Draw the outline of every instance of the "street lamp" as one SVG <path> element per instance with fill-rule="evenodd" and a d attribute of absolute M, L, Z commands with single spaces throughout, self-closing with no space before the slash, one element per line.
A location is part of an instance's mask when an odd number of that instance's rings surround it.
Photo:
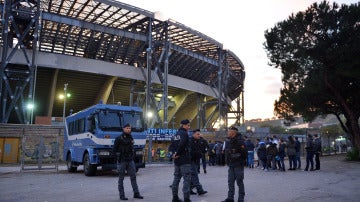
<path fill-rule="evenodd" d="M 174 130 L 175 126 L 175 121 L 176 117 L 174 116 L 173 115 L 172 122 L 172 127 Z"/>
<path fill-rule="evenodd" d="M 150 111 L 148 111 L 147 115 L 147 119 L 148 117 L 149 119 L 153 117 L 153 113 Z"/>
<path fill-rule="evenodd" d="M 26 106 L 28 117 L 27 124 L 32 124 L 32 118 L 33 118 L 32 116 L 34 108 L 34 104 L 30 102 L 30 104 L 29 102 Z"/>
<path fill-rule="evenodd" d="M 153 147 L 152 142 L 153 135 L 151 132 L 148 137 L 149 138 L 148 151 L 148 162 L 151 163 L 152 161 L 152 151 Z M 149 127 L 149 123 L 151 118 L 153 117 L 153 113 L 149 110 L 148 110 L 146 115 L 147 123 L 147 127 Z"/>
<path fill-rule="evenodd" d="M 64 86 L 64 95 L 60 95 L 59 97 L 60 99 L 64 99 L 63 106 L 63 118 L 62 116 L 63 120 L 64 125 L 65 124 L 65 120 L 66 104 L 67 99 L 68 95 L 70 98 L 70 94 L 67 93 L 67 89 L 68 83 L 65 83 Z"/>

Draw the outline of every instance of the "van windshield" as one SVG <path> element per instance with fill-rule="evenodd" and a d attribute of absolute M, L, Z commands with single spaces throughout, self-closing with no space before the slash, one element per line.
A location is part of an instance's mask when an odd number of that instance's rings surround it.
<path fill-rule="evenodd" d="M 101 110 L 98 115 L 98 119 L 99 119 L 98 125 L 101 130 L 108 131 L 122 131 L 121 122 L 121 113 L 117 112 L 118 111 Z"/>
<path fill-rule="evenodd" d="M 131 125 L 133 133 L 134 132 L 143 132 L 144 130 L 144 123 L 143 119 L 142 114 L 141 112 L 131 111 L 127 111 L 123 113 L 123 123 L 125 124 L 129 123 Z"/>

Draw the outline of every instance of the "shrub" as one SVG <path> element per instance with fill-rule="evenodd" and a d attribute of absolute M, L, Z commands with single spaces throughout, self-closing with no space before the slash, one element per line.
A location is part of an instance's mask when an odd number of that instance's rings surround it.
<path fill-rule="evenodd" d="M 359 157 L 359 150 L 357 148 L 353 147 L 347 152 L 346 159 L 346 160 L 351 161 L 356 161 L 360 160 Z"/>

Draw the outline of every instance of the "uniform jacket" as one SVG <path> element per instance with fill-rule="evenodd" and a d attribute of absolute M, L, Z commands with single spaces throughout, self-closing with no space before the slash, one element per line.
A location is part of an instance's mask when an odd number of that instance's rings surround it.
<path fill-rule="evenodd" d="M 176 156 L 179 156 L 179 158 L 175 158 L 174 161 L 175 165 L 180 166 L 185 164 L 189 164 L 191 163 L 190 158 L 190 146 L 188 132 L 184 128 L 180 128 L 177 132 L 174 137 L 174 145 L 176 153 Z"/>
<path fill-rule="evenodd" d="M 202 150 L 201 143 L 201 139 L 196 139 L 192 137 L 190 139 L 191 156 L 191 162 L 198 163 L 200 163 L 200 159 L 202 156 Z"/>
<path fill-rule="evenodd" d="M 242 135 L 237 134 L 234 138 L 231 138 L 226 141 L 225 146 L 225 152 L 227 156 L 227 163 L 229 167 L 235 167 L 244 166 L 247 158 L 248 154 L 244 140 L 241 136 Z"/>
<path fill-rule="evenodd" d="M 114 153 L 117 157 L 118 161 L 129 161 L 133 160 L 134 156 L 134 150 L 133 146 L 134 142 L 133 137 L 129 134 L 123 133 L 116 138 L 113 147 L 113 155 Z"/>
<path fill-rule="evenodd" d="M 208 151 L 209 147 L 209 145 L 207 141 L 207 140 L 202 137 L 200 137 L 199 142 L 201 148 L 201 152 L 204 154 Z"/>

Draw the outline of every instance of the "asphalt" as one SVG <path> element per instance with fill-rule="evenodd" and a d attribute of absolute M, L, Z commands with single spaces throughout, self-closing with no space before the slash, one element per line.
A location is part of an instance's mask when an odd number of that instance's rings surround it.
<path fill-rule="evenodd" d="M 301 170 L 281 172 L 277 171 L 266 172 L 257 168 L 252 169 L 246 168 L 244 181 L 246 194 L 245 201 L 250 202 L 264 201 L 269 202 L 295 201 L 299 202 L 318 201 L 339 202 L 360 201 L 360 193 L 358 189 L 360 185 L 360 162 L 346 162 L 344 155 L 321 157 L 321 171 L 306 172 Z M 58 172 L 54 169 L 20 171 L 20 166 L 8 166 L 0 165 L 0 202 L 53 202 L 62 201 L 66 202 L 85 201 L 93 202 L 102 201 L 106 202 L 119 201 L 119 197 L 117 189 L 117 177 L 116 172 L 101 172 L 95 177 L 86 177 L 81 169 L 76 173 L 67 173 L 65 165 L 61 165 Z M 147 164 L 146 168 L 140 169 L 137 175 L 137 179 L 140 191 L 145 199 L 134 199 L 129 178 L 125 177 L 125 192 L 130 201 L 157 202 L 168 202 L 172 199 L 170 186 L 173 176 L 173 164 Z M 199 173 L 200 180 L 204 188 L 208 193 L 202 196 L 192 195 L 191 200 L 195 202 L 219 202 L 225 199 L 227 195 L 227 166 L 212 166 L 207 168 L 207 174 Z M 178 194 L 182 198 L 181 186 Z"/>

